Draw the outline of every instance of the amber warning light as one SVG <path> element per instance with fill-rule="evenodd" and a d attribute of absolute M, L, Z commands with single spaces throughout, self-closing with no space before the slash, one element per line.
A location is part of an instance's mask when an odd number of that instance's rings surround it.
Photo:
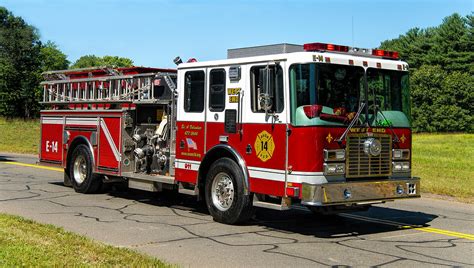
<path fill-rule="evenodd" d="M 308 43 L 303 46 L 305 51 L 330 51 L 347 53 L 360 54 L 365 54 L 384 58 L 393 59 L 399 59 L 399 53 L 394 51 L 390 51 L 378 49 L 364 49 L 346 46 L 332 44 L 322 43 Z"/>

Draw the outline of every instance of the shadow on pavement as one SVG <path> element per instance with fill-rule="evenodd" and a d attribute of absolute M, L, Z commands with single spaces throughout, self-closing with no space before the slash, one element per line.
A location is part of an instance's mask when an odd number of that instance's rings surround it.
<path fill-rule="evenodd" d="M 315 215 L 308 210 L 303 209 L 299 210 L 279 211 L 264 209 L 257 209 L 256 214 L 246 225 L 257 225 L 266 229 L 313 236 L 321 238 L 326 238 L 347 237 L 359 235 L 382 233 L 402 230 L 402 226 L 408 225 L 425 226 L 434 219 L 438 217 L 437 215 L 402 210 L 383 207 L 373 207 L 366 212 L 343 213 L 339 215 L 323 216 Z M 172 191 L 164 191 L 158 194 L 136 190 L 119 191 L 114 188 L 106 194 L 116 197 L 129 199 L 159 207 L 166 207 L 188 211 L 194 215 L 208 216 L 209 214 L 204 202 L 197 202 L 194 197 L 182 195 Z M 395 224 L 387 224 L 373 221 L 379 221 L 387 220 L 395 222 Z M 369 220 L 364 220 L 364 218 L 369 218 Z"/>
<path fill-rule="evenodd" d="M 11 156 L 0 155 L 0 162 L 16 162 L 18 161 L 13 160 Z"/>

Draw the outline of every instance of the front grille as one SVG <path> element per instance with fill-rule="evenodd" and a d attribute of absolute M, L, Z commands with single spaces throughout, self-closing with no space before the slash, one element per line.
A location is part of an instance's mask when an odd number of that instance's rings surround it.
<path fill-rule="evenodd" d="M 369 137 L 365 134 L 356 134 L 347 136 L 346 151 L 346 177 L 349 178 L 370 177 L 383 176 L 391 176 L 391 159 L 392 143 L 390 135 L 374 135 Z M 381 142 L 382 148 L 380 155 L 376 156 L 369 155 L 364 152 L 364 142 L 369 138 L 373 138 L 377 139 Z"/>

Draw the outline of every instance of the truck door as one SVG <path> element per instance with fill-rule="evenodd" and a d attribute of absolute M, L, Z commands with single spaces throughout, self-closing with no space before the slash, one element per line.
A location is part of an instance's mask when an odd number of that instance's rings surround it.
<path fill-rule="evenodd" d="M 285 62 L 270 62 L 266 63 L 257 63 L 249 66 L 247 71 L 249 75 L 248 88 L 248 93 L 243 104 L 244 109 L 243 120 L 244 124 L 243 129 L 243 136 L 245 140 L 246 148 L 246 160 L 250 178 L 249 185 L 252 192 L 278 196 L 283 196 L 285 187 L 287 147 L 286 131 L 287 117 L 285 101 L 285 84 L 286 79 L 284 73 Z"/>
<path fill-rule="evenodd" d="M 178 97 L 177 108 L 177 122 L 176 159 L 175 163 L 176 173 L 176 178 L 180 181 L 192 183 L 196 183 L 198 167 L 205 153 L 206 111 L 205 107 L 207 106 L 205 97 L 207 93 L 206 86 L 206 78 L 207 68 L 199 68 L 201 69 L 183 70 L 179 70 L 184 74 L 178 76 L 178 93 L 182 95 Z"/>

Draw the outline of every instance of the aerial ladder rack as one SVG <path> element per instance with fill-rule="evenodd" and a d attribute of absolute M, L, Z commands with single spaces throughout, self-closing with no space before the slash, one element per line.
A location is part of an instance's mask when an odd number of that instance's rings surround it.
<path fill-rule="evenodd" d="M 175 83 L 176 79 L 176 71 L 172 69 L 166 69 L 135 67 L 123 68 L 101 67 L 93 67 L 88 68 L 43 72 L 44 80 L 41 84 L 43 88 L 43 104 L 56 104 L 99 103 L 103 102 L 110 103 L 130 102 L 137 103 L 158 103 L 162 101 L 171 99 L 176 87 Z M 163 94 L 165 85 L 171 94 Z"/>

